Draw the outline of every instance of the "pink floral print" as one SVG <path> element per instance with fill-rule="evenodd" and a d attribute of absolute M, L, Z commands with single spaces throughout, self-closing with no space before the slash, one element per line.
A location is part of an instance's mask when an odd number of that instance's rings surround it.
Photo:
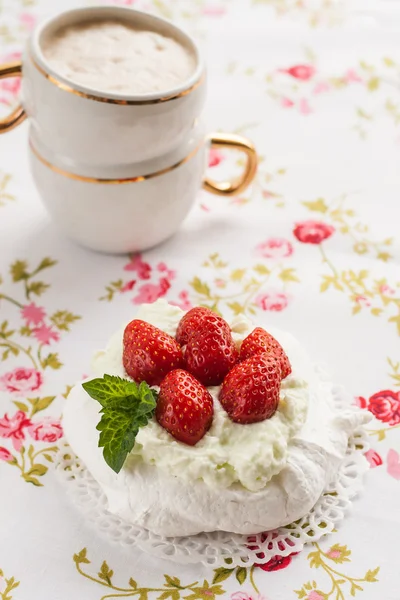
<path fill-rule="evenodd" d="M 34 391 L 39 389 L 43 382 L 43 377 L 40 372 L 33 368 L 28 368 L 20 367 L 6 373 L 0 377 L 0 390 L 5 391 L 10 393 L 23 394 Z"/>
<path fill-rule="evenodd" d="M 306 598 L 306 600 L 325 600 L 325 597 L 321 595 L 318 591 L 314 590 L 310 592 Z"/>
<path fill-rule="evenodd" d="M 355 397 L 354 402 L 358 407 L 363 408 L 367 408 L 368 403 L 366 399 L 364 397 L 358 396 L 359 397 Z"/>
<path fill-rule="evenodd" d="M 28 427 L 28 431 L 31 436 L 34 440 L 39 441 L 51 443 L 55 442 L 62 437 L 63 433 L 60 421 L 51 417 L 45 417 L 43 420 L 37 423 L 33 424 Z"/>
<path fill-rule="evenodd" d="M 126 294 L 134 290 L 135 294 L 131 300 L 134 304 L 151 303 L 166 295 L 171 287 L 171 282 L 176 276 L 176 271 L 172 269 L 162 260 L 154 265 L 144 261 L 141 254 L 136 254 L 131 256 L 129 262 L 124 265 L 124 271 L 133 272 L 135 277 L 124 282 L 122 279 L 116 281 L 112 281 L 106 288 L 106 294 L 99 299 L 104 300 L 111 301 L 117 293 L 121 293 Z"/>
<path fill-rule="evenodd" d="M 170 302 L 175 306 L 177 306 L 183 310 L 187 311 L 194 307 L 193 306 L 189 298 L 189 292 L 185 290 L 182 290 L 178 295 L 179 300 L 176 302 Z"/>
<path fill-rule="evenodd" d="M 280 69 L 280 72 L 285 73 L 296 79 L 298 79 L 303 81 L 307 81 L 311 79 L 315 75 L 316 71 L 315 67 L 311 65 L 303 64 L 299 64 L 286 69 Z"/>
<path fill-rule="evenodd" d="M 165 263 L 164 262 L 160 262 L 157 266 L 157 270 L 163 274 L 168 280 L 172 279 L 176 277 L 176 271 L 169 269 Z"/>
<path fill-rule="evenodd" d="M 20 22 L 24 29 L 29 32 L 32 31 L 36 24 L 36 17 L 30 13 L 26 12 L 22 12 L 20 16 Z"/>
<path fill-rule="evenodd" d="M 33 302 L 21 308 L 21 316 L 26 322 L 27 327 L 31 325 L 36 326 L 41 325 L 44 320 L 46 316 L 46 313 L 43 307 L 39 307 Z"/>
<path fill-rule="evenodd" d="M 283 108 L 288 108 L 297 107 L 300 114 L 304 115 L 308 115 L 312 113 L 313 109 L 309 102 L 306 98 L 301 98 L 296 102 L 287 97 L 283 96 L 280 100 L 280 103 Z"/>
<path fill-rule="evenodd" d="M 265 311 L 272 311 L 279 312 L 285 309 L 288 305 L 288 298 L 286 294 L 282 292 L 266 292 L 258 295 L 255 299 L 255 304 L 260 308 Z"/>
<path fill-rule="evenodd" d="M 149 283 L 149 284 L 142 285 L 138 293 L 132 300 L 133 304 L 151 303 L 166 295 L 171 286 L 170 281 L 166 278 L 161 278 L 159 282 L 156 284 Z"/>
<path fill-rule="evenodd" d="M 243 592 L 239 591 L 241 592 L 236 592 L 231 595 L 231 600 L 267 600 L 267 598 L 266 597 L 259 594 L 254 593 L 250 595 L 246 592 Z"/>
<path fill-rule="evenodd" d="M 355 297 L 355 302 L 361 306 L 366 308 L 371 306 L 371 302 L 366 296 L 362 295 L 359 295 Z"/>
<path fill-rule="evenodd" d="M 323 93 L 328 92 L 331 90 L 331 86 L 327 82 L 323 81 L 319 82 L 318 82 L 313 89 L 313 94 L 319 94 Z"/>
<path fill-rule="evenodd" d="M 362 396 L 356 397 L 354 401 L 357 406 L 364 409 L 368 409 L 373 414 L 375 418 L 384 423 L 386 423 L 390 426 L 395 426 L 400 424 L 400 391 L 382 390 L 371 396 L 368 400 Z"/>
<path fill-rule="evenodd" d="M 400 480 L 400 457 L 398 452 L 393 449 L 389 449 L 387 457 L 387 471 L 390 476 L 397 480 Z"/>
<path fill-rule="evenodd" d="M 271 238 L 261 243 L 256 246 L 256 253 L 265 258 L 280 259 L 288 257 L 293 254 L 293 247 L 291 243 L 287 240 L 283 238 Z"/>
<path fill-rule="evenodd" d="M 304 115 L 308 115 L 312 113 L 314 111 L 313 110 L 309 102 L 306 98 L 300 98 L 298 106 L 300 114 Z"/>
<path fill-rule="evenodd" d="M 222 6 L 214 6 L 211 5 L 204 7 L 203 11 L 202 11 L 205 16 L 218 17 L 219 17 L 223 16 L 226 12 L 226 8 Z"/>
<path fill-rule="evenodd" d="M 370 468 L 374 468 L 382 465 L 383 463 L 382 457 L 374 450 L 370 448 L 364 455 L 368 461 L 370 465 Z"/>
<path fill-rule="evenodd" d="M 354 83 L 363 82 L 362 78 L 358 75 L 354 69 L 348 69 L 345 73 L 344 77 L 342 78 L 348 83 Z"/>
<path fill-rule="evenodd" d="M 219 150 L 215 148 L 211 148 L 209 151 L 208 164 L 209 167 L 214 167 L 220 164 L 225 158 L 222 152 Z"/>
<path fill-rule="evenodd" d="M 25 439 L 25 434 L 24 429 L 30 426 L 31 422 L 23 411 L 19 411 L 12 417 L 10 419 L 6 413 L 3 418 L 0 419 L 0 437 L 6 438 L 11 440 L 14 448 L 18 451 L 21 449 L 23 440 Z"/>
<path fill-rule="evenodd" d="M 57 342 L 60 338 L 59 333 L 53 329 L 53 327 L 42 324 L 40 327 L 33 329 L 33 334 L 37 341 L 44 345 L 49 345 L 53 341 Z"/>
<path fill-rule="evenodd" d="M 152 269 L 149 263 L 143 261 L 141 254 L 137 254 L 132 256 L 130 262 L 124 266 L 124 271 L 133 271 L 137 273 L 138 278 L 143 280 L 150 279 L 151 275 Z"/>
<path fill-rule="evenodd" d="M 396 392 L 389 390 L 383 390 L 371 396 L 369 400 L 368 409 L 377 419 L 392 426 L 400 424 L 400 391 Z"/>
<path fill-rule="evenodd" d="M 303 222 L 297 223 L 293 229 L 293 233 L 298 240 L 303 243 L 314 244 L 319 244 L 330 237 L 335 232 L 335 228 L 328 224 L 319 221 L 309 220 Z"/>
<path fill-rule="evenodd" d="M 23 299 L 0 293 L 1 304 L 12 306 L 12 312 L 7 320 L 3 321 L 2 345 L 3 349 L 1 357 L 4 362 L 18 356 L 18 362 L 22 357 L 30 362 L 31 369 L 14 371 L 13 375 L 8 374 L 0 378 L 0 388 L 12 392 L 10 385 L 14 387 L 16 392 L 26 393 L 38 389 L 42 381 L 42 372 L 46 369 L 52 369 L 56 370 L 63 367 L 56 350 L 48 351 L 44 348 L 52 342 L 58 342 L 62 333 L 69 332 L 73 323 L 82 318 L 65 309 L 58 309 L 48 315 L 45 308 L 36 304 L 32 299 L 35 296 L 41 296 L 50 284 L 38 279 L 38 274 L 54 266 L 58 262 L 50 257 L 43 257 L 36 266 L 30 266 L 27 260 L 16 259 L 10 266 L 9 270 L 11 282 L 18 285 Z M 15 315 L 19 321 L 14 320 Z"/>
<path fill-rule="evenodd" d="M 326 553 L 328 557 L 334 560 L 340 558 L 341 558 L 342 554 L 341 550 L 337 548 L 333 547 Z"/>
<path fill-rule="evenodd" d="M 13 97 L 17 96 L 19 92 L 21 84 L 19 78 L 15 77 L 14 78 L 10 78 L 0 81 L 0 89 L 9 94 Z M 2 103 L 8 103 L 5 95 L 1 99 Z"/>
<path fill-rule="evenodd" d="M 266 563 L 262 563 L 254 565 L 265 571 L 270 572 L 284 569 L 288 567 L 291 563 L 292 559 L 297 553 L 293 553 L 285 557 L 278 555 L 274 556 Z"/>
<path fill-rule="evenodd" d="M 379 288 L 380 293 L 384 295 L 394 295 L 396 294 L 396 290 L 388 285 L 386 284 L 382 285 Z"/>
<path fill-rule="evenodd" d="M 132 280 L 128 281 L 122 286 L 120 291 L 123 293 L 132 290 L 136 284 L 136 280 Z"/>
<path fill-rule="evenodd" d="M 15 458 L 13 456 L 5 447 L 1 447 L 0 445 L 0 461 L 10 462 L 11 461 Z"/>
<path fill-rule="evenodd" d="M 48 344 L 59 341 L 61 333 L 69 332 L 73 323 L 81 317 L 64 308 L 49 311 L 32 300 L 42 296 L 51 283 L 38 279 L 39 273 L 54 266 L 58 262 L 50 257 L 43 257 L 34 266 L 24 259 L 15 259 L 7 270 L 10 275 L 8 284 L 15 285 L 15 294 L 5 289 L 6 281 L 2 272 L 0 299 L 2 308 L 9 307 L 9 313 L 4 315 L 1 324 L 1 358 L 3 363 L 14 360 L 13 369 L 4 370 L 0 376 L 0 391 L 6 392 L 10 406 L 17 405 L 11 411 L 4 409 L 0 415 L 0 461 L 9 465 L 25 482 L 37 487 L 42 487 L 41 480 L 48 472 L 56 448 L 53 444 L 63 435 L 59 418 L 38 416 L 52 404 L 56 397 L 49 389 L 46 395 L 42 395 L 45 369 L 58 370 L 63 366 L 56 349 L 47 349 Z M 67 397 L 70 387 L 67 385 L 63 397 Z M 22 361 L 29 361 L 27 366 L 18 364 Z M 62 393 L 63 385 L 61 381 L 58 392 Z M 41 448 L 37 451 L 36 444 L 40 443 Z M 1 400 L 8 402 L 4 394 Z"/>
<path fill-rule="evenodd" d="M 291 99 L 286 97 L 282 97 L 280 101 L 283 108 L 289 108 L 293 107 L 295 103 Z"/>

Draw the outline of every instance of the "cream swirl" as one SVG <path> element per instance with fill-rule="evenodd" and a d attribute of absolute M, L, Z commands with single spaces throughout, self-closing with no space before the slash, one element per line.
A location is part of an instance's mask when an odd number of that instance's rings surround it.
<path fill-rule="evenodd" d="M 178 477 L 187 481 L 202 480 L 209 486 L 226 488 L 237 482 L 250 491 L 262 490 L 273 476 L 279 473 L 286 463 L 290 441 L 301 428 L 306 420 L 313 369 L 304 352 L 293 337 L 287 334 L 283 336 L 278 334 L 278 339 L 283 343 L 292 365 L 293 373 L 282 382 L 279 406 L 272 418 L 255 424 L 245 425 L 232 422 L 218 401 L 219 387 L 208 388 L 214 399 L 214 418 L 210 431 L 194 446 L 189 446 L 175 440 L 153 419 L 139 431 L 134 448 L 125 467 L 133 470 L 135 464 L 142 461 L 148 465 L 155 465 L 169 475 Z M 175 335 L 178 323 L 185 312 L 160 300 L 151 305 L 143 305 L 135 316 L 150 323 L 171 335 Z M 122 363 L 122 344 L 123 328 L 112 337 L 106 349 L 97 353 L 93 360 L 92 367 L 97 376 L 102 376 L 106 373 L 126 377 Z M 231 325 L 234 338 L 238 346 L 254 327 L 248 319 L 241 317 L 235 319 Z"/>

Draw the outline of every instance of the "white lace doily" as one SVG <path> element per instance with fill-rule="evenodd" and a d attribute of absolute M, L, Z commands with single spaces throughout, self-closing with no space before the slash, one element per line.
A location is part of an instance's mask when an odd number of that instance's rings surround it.
<path fill-rule="evenodd" d="M 249 567 L 255 563 L 262 564 L 267 562 L 276 555 L 284 556 L 301 551 L 305 544 L 318 540 L 323 536 L 331 532 L 343 518 L 353 499 L 362 488 L 364 474 L 368 469 L 368 463 L 363 455 L 368 448 L 367 434 L 361 427 L 350 438 L 347 452 L 337 476 L 309 513 L 301 519 L 287 526 L 265 533 L 251 536 L 222 532 L 205 533 L 187 537 L 164 538 L 154 534 L 142 527 L 125 522 L 118 517 L 108 512 L 106 496 L 89 472 L 74 454 L 66 442 L 62 440 L 56 460 L 56 467 L 74 502 L 89 521 L 93 522 L 97 530 L 105 535 L 111 540 L 128 548 L 137 547 L 153 556 L 170 560 L 180 563 L 203 563 L 214 567 L 222 565 Z M 333 392 L 337 409 L 348 406 L 349 402 L 342 388 L 334 388 Z"/>

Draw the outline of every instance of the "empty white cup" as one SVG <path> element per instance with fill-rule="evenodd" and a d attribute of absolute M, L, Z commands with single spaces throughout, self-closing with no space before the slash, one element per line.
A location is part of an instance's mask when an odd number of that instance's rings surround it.
<path fill-rule="evenodd" d="M 248 140 L 236 135 L 220 133 L 205 137 L 202 126 L 197 126 L 188 140 L 170 153 L 159 158 L 126 167 L 124 174 L 118 169 L 118 176 L 83 176 L 71 171 L 69 166 L 54 155 L 49 154 L 36 138 L 32 129 L 30 139 L 30 154 L 33 176 L 46 208 L 58 226 L 70 237 L 80 244 L 95 250 L 111 253 L 128 253 L 146 249 L 162 242 L 175 233 L 191 208 L 201 187 L 214 194 L 230 196 L 242 192 L 253 179 L 257 166 L 257 156 L 254 148 Z M 243 174 L 233 181 L 217 182 L 205 177 L 206 157 L 210 144 L 216 147 L 236 149 L 244 153 L 247 158 Z"/>

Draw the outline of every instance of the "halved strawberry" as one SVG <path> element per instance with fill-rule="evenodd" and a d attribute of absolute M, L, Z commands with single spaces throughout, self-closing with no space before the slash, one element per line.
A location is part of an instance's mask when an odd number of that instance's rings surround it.
<path fill-rule="evenodd" d="M 225 378 L 220 391 L 219 398 L 221 404 L 233 421 L 242 424 L 256 423 L 272 417 L 278 406 L 280 395 L 281 371 L 279 359 L 269 354 L 264 353 L 247 359 L 235 366 Z"/>
<path fill-rule="evenodd" d="M 219 316 L 210 309 L 205 307 L 195 307 L 186 313 L 179 322 L 176 334 L 176 341 L 182 346 L 186 345 L 190 337 L 201 329 L 207 324 L 212 323 L 218 325 L 228 333 L 230 330 L 229 326 L 223 318 Z"/>
<path fill-rule="evenodd" d="M 127 374 L 137 382 L 146 381 L 150 386 L 155 385 L 159 385 L 166 374 L 172 370 L 183 366 L 183 357 L 181 348 L 174 338 L 147 322 L 135 319 L 128 324 L 125 329 L 123 339 L 123 364 Z"/>
<path fill-rule="evenodd" d="M 214 409 L 212 397 L 206 388 L 187 372 L 181 369 L 176 369 L 167 374 L 161 383 L 155 414 L 158 423 L 176 439 L 188 445 L 194 445 L 206 434 L 212 423 Z"/>
<path fill-rule="evenodd" d="M 192 333 L 184 349 L 184 357 L 186 369 L 198 379 L 203 384 L 207 386 L 219 385 L 230 370 L 238 361 L 239 355 L 232 338 L 229 326 L 226 330 L 226 323 L 221 319 L 222 323 L 216 320 L 203 323 L 197 332 Z"/>
<path fill-rule="evenodd" d="M 240 351 L 240 360 L 242 361 L 255 355 L 263 353 L 271 354 L 279 358 L 280 360 L 282 372 L 282 379 L 286 378 L 292 371 L 290 362 L 283 348 L 275 338 L 261 327 L 257 327 L 243 340 Z"/>

